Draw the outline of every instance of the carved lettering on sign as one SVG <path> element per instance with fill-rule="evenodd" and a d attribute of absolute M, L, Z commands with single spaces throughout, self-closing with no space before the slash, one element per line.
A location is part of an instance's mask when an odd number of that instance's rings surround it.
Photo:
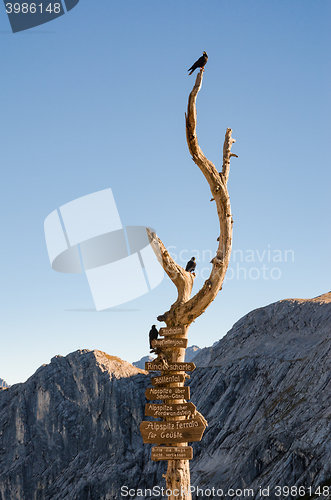
<path fill-rule="evenodd" d="M 193 449 L 191 446 L 169 447 L 163 447 L 165 446 L 159 447 L 156 446 L 152 448 L 151 455 L 152 460 L 156 461 L 165 460 L 191 460 L 193 457 Z"/>
<path fill-rule="evenodd" d="M 184 333 L 184 327 L 172 327 L 166 328 L 168 327 L 161 327 L 159 331 L 159 335 L 163 336 L 174 335 L 183 335 Z"/>
<path fill-rule="evenodd" d="M 181 374 L 174 374 L 170 375 L 164 375 L 157 377 L 152 377 L 151 380 L 152 385 L 158 386 L 160 385 L 164 385 L 174 383 L 181 383 L 185 381 L 185 375 Z"/>
<path fill-rule="evenodd" d="M 189 402 L 188 403 L 176 404 L 165 404 L 147 403 L 145 406 L 145 416 L 151 416 L 155 418 L 167 418 L 168 419 L 185 416 L 185 417 L 189 417 L 195 414 L 196 407 L 193 403 Z"/>
<path fill-rule="evenodd" d="M 145 390 L 145 395 L 148 400 L 155 400 L 162 399 L 160 400 L 183 399 L 190 399 L 190 392 L 189 387 L 152 387 L 154 388 L 149 388 Z"/>
<path fill-rule="evenodd" d="M 157 339 L 152 342 L 153 347 L 176 348 L 186 348 L 188 343 L 188 339 L 180 338 L 167 338 L 163 339 Z"/>
<path fill-rule="evenodd" d="M 200 441 L 206 426 L 202 422 L 201 420 L 192 418 L 188 420 L 157 422 L 143 421 L 140 425 L 140 431 L 142 435 L 144 444 L 145 443 L 165 444 L 191 442 Z"/>
<path fill-rule="evenodd" d="M 165 370 L 165 368 L 161 361 L 152 361 L 150 362 L 146 362 L 145 365 L 145 370 L 149 371 L 187 371 L 192 372 L 196 367 L 194 363 L 192 362 L 186 362 L 168 363 L 167 369 Z"/>

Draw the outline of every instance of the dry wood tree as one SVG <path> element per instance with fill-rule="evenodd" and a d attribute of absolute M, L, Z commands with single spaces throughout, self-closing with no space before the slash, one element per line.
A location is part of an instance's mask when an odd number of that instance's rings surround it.
<path fill-rule="evenodd" d="M 184 333 L 181 337 L 187 338 L 189 325 L 206 310 L 221 289 L 229 262 L 232 245 L 232 226 L 233 222 L 227 185 L 230 167 L 230 158 L 237 155 L 231 153 L 231 148 L 235 140 L 231 137 L 232 131 L 229 127 L 225 135 L 223 150 L 223 160 L 222 171 L 218 172 L 213 163 L 205 157 L 198 144 L 196 129 L 196 99 L 202 83 L 204 69 L 202 68 L 198 74 L 193 88 L 189 96 L 186 120 L 186 132 L 188 147 L 194 162 L 199 167 L 209 184 L 212 195 L 212 199 L 216 204 L 220 227 L 220 234 L 217 240 L 219 242 L 216 254 L 211 261 L 212 267 L 210 275 L 200 290 L 191 299 L 191 294 L 195 275 L 186 271 L 172 258 L 162 242 L 155 233 L 149 232 L 149 240 L 160 263 L 177 288 L 178 298 L 168 311 L 157 317 L 158 320 L 166 323 L 167 327 L 173 327 L 182 326 Z M 166 478 L 167 488 L 172 491 L 176 489 L 188 492 L 190 485 L 189 460 L 169 460 Z M 185 361 L 185 349 L 173 349 L 166 352 L 167 359 L 172 362 Z M 179 496 L 170 495 L 170 500 L 190 500 L 191 494 L 180 493 Z M 179 399 L 177 403 L 183 403 Z M 188 443 L 182 443 L 183 447 Z M 176 417 L 180 419 L 184 417 Z"/>

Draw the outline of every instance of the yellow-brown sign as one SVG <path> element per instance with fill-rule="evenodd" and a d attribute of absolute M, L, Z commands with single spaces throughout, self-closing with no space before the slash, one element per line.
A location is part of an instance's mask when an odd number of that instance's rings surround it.
<path fill-rule="evenodd" d="M 194 404 L 190 402 L 178 404 L 169 403 L 171 404 L 165 404 L 147 403 L 145 406 L 145 416 L 151 416 L 155 418 L 174 418 L 183 416 L 188 417 L 193 416 L 197 408 Z"/>
<path fill-rule="evenodd" d="M 159 335 L 163 336 L 178 335 L 183 335 L 184 333 L 184 327 L 180 326 L 176 327 L 164 327 L 160 328 L 159 333 Z"/>
<path fill-rule="evenodd" d="M 184 382 L 186 378 L 184 374 L 173 374 L 169 375 L 162 375 L 158 377 L 152 377 L 151 380 L 152 385 L 157 386 L 175 383 L 180 383 Z"/>
<path fill-rule="evenodd" d="M 160 421 L 155 422 L 149 421 L 143 421 L 140 425 L 140 431 L 142 435 L 144 443 L 167 444 L 200 441 L 206 426 L 202 423 L 201 419 L 193 419 L 174 421 L 168 421 L 164 422 Z"/>
<path fill-rule="evenodd" d="M 182 338 L 165 338 L 163 339 L 155 339 L 152 343 L 153 347 L 174 348 L 186 348 L 188 343 L 188 339 Z"/>
<path fill-rule="evenodd" d="M 192 362 L 182 362 L 168 363 L 167 368 L 161 361 L 155 360 L 154 361 L 148 362 L 145 363 L 145 370 L 150 371 L 187 371 L 192 372 L 196 367 L 194 363 Z"/>
<path fill-rule="evenodd" d="M 145 390 L 145 395 L 148 400 L 160 400 L 183 399 L 190 399 L 190 392 L 189 387 L 152 387 L 154 388 L 149 388 Z"/>
<path fill-rule="evenodd" d="M 166 447 L 162 446 L 160 447 L 156 446 L 152 448 L 151 455 L 152 460 L 156 461 L 165 460 L 191 460 L 193 457 L 193 448 L 190 446 L 170 447 Z"/>

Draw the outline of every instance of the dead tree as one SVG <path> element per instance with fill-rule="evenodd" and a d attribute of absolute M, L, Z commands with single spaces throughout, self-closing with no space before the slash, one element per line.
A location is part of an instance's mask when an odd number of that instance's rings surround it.
<path fill-rule="evenodd" d="M 149 232 L 150 242 L 160 263 L 177 288 L 178 298 L 171 308 L 156 319 L 165 323 L 169 327 L 183 326 L 183 333 L 181 337 L 187 338 L 189 325 L 206 310 L 221 289 L 228 266 L 232 247 L 232 226 L 233 222 L 227 185 L 230 167 L 230 158 L 237 155 L 231 153 L 231 148 L 235 140 L 231 137 L 232 131 L 229 127 L 225 135 L 223 150 L 223 163 L 221 173 L 217 170 L 212 162 L 206 158 L 198 144 L 196 129 L 196 99 L 202 83 L 204 69 L 202 68 L 198 74 L 193 88 L 189 96 L 186 118 L 186 132 L 188 147 L 194 162 L 199 167 L 209 184 L 213 200 L 216 204 L 220 227 L 220 234 L 218 238 L 218 247 L 216 253 L 211 262 L 212 266 L 210 275 L 200 290 L 191 299 L 191 294 L 195 275 L 186 271 L 172 258 L 160 239 L 153 233 Z M 167 487 L 170 491 L 179 490 L 179 495 L 170 495 L 169 500 L 191 500 L 191 495 L 189 493 L 190 483 L 189 460 L 169 460 L 166 477 Z M 185 358 L 185 349 L 166 350 L 166 355 L 169 362 L 182 362 Z M 181 443 L 182 447 L 188 443 Z M 182 399 L 175 402 L 181 403 Z"/>

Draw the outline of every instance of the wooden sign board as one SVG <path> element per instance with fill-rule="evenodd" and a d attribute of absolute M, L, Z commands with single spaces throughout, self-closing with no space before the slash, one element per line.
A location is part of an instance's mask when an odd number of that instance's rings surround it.
<path fill-rule="evenodd" d="M 186 378 L 184 374 L 174 374 L 170 375 L 162 375 L 158 377 L 152 377 L 151 381 L 152 385 L 157 386 L 175 383 L 180 383 L 184 382 Z"/>
<path fill-rule="evenodd" d="M 166 370 L 164 366 L 164 365 L 161 361 L 153 360 L 155 361 L 147 362 L 145 364 L 145 370 L 150 371 L 187 371 L 192 372 L 196 367 L 194 363 L 192 362 L 182 362 L 168 363 L 168 366 Z"/>
<path fill-rule="evenodd" d="M 160 347 L 167 348 L 165 347 L 174 348 L 186 348 L 188 343 L 188 339 L 182 338 L 167 338 L 163 339 L 157 339 L 152 342 L 153 348 Z"/>
<path fill-rule="evenodd" d="M 190 402 L 179 404 L 165 404 L 147 403 L 145 406 L 145 416 L 151 416 L 155 418 L 165 418 L 170 419 L 182 416 L 189 417 L 195 414 L 196 408 L 194 404 Z"/>
<path fill-rule="evenodd" d="M 145 395 L 148 400 L 157 400 L 186 399 L 190 399 L 190 392 L 189 387 L 152 387 L 154 388 L 149 388 L 145 391 Z"/>
<path fill-rule="evenodd" d="M 206 426 L 202 423 L 201 419 L 191 419 L 176 421 L 164 421 L 166 422 L 158 421 L 143 421 L 140 425 L 140 431 L 142 435 L 144 443 L 167 444 L 190 442 L 200 441 Z"/>
<path fill-rule="evenodd" d="M 159 329 L 159 335 L 163 336 L 178 335 L 182 335 L 186 332 L 184 332 L 184 327 L 172 327 L 167 328 L 163 327 Z"/>
<path fill-rule="evenodd" d="M 159 447 L 156 446 L 152 448 L 151 455 L 152 460 L 156 461 L 165 460 L 191 460 L 193 457 L 193 449 L 191 446 L 169 447 L 163 447 L 165 446 Z"/>

